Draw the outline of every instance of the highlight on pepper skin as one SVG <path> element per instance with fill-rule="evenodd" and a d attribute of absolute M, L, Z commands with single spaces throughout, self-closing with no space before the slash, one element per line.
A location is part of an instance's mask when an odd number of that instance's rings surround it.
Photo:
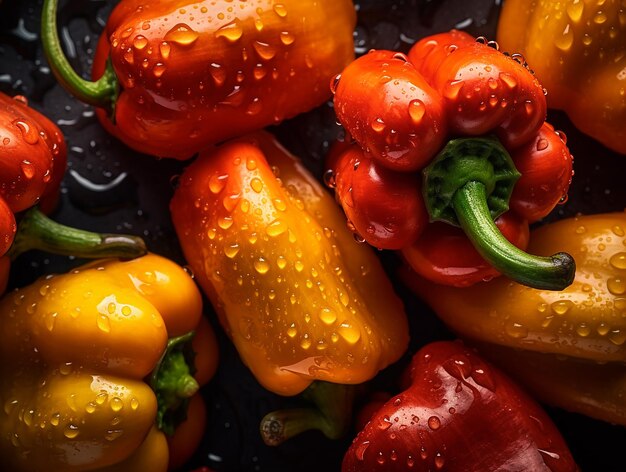
<path fill-rule="evenodd" d="M 171 415 L 196 393 L 201 382 L 206 382 L 216 366 L 215 345 L 195 346 L 199 357 L 213 356 L 212 362 L 202 361 L 197 381 L 191 374 L 185 352 L 185 338 L 190 338 L 195 329 L 201 330 L 202 303 L 201 296 L 193 281 L 180 266 L 162 257 L 151 254 L 131 261 L 104 260 L 97 261 L 66 274 L 42 278 L 34 284 L 6 295 L 0 303 L 0 333 L 6 340 L 0 347 L 0 372 L 4 381 L 0 390 L 0 401 L 4 406 L 0 415 L 0 448 L 5 466 L 24 471 L 66 470 L 167 471 L 169 455 L 164 431 L 176 434 L 178 424 L 172 421 Z M 197 444 L 199 437 L 187 438 Z M 206 342 L 214 338 L 202 335 Z M 189 452 L 177 464 L 189 458 Z"/>

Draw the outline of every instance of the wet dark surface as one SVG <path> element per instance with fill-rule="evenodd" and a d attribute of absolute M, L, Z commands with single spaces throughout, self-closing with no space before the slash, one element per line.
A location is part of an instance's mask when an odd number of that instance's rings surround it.
<path fill-rule="evenodd" d="M 38 38 L 40 1 L 4 0 L 0 6 L 0 90 L 11 95 L 22 94 L 28 97 L 31 105 L 44 113 L 59 125 L 68 142 L 69 166 L 63 185 L 61 204 L 54 217 L 60 222 L 96 231 L 132 233 L 143 236 L 150 250 L 184 263 L 170 220 L 168 206 L 173 190 L 171 182 L 186 164 L 137 154 L 106 134 L 95 118 L 92 108 L 73 99 L 56 84 L 44 60 Z M 209 413 L 208 429 L 200 451 L 186 470 L 205 464 L 219 471 L 339 470 L 342 456 L 354 434 L 341 441 L 329 441 L 317 433 L 307 433 L 278 448 L 265 447 L 257 433 L 259 419 L 270 410 L 295 404 L 298 400 L 278 397 L 262 390 L 240 361 L 235 350 L 216 326 L 220 339 L 222 360 L 216 377 L 205 390 Z M 358 2 L 359 22 L 355 34 L 355 46 L 358 54 L 373 48 L 390 48 L 407 52 L 413 42 L 422 36 L 456 27 L 494 39 L 500 0 L 408 0 L 404 1 L 364 0 Z M 575 175 L 567 203 L 558 207 L 549 220 L 576 214 L 623 210 L 626 202 L 626 157 L 613 154 L 594 141 L 576 132 L 563 114 L 551 113 L 550 121 L 567 134 L 570 147 L 575 157 Z M 554 409 L 547 409 L 563 434 L 582 470 L 624 471 L 622 447 L 626 442 L 626 429 Z M 102 0 L 62 2 L 59 23 L 66 52 L 75 68 L 87 76 L 96 42 L 114 2 Z M 331 105 L 327 104 L 271 130 L 320 177 L 321 162 L 330 142 L 339 132 Z M 405 290 L 398 288 L 406 303 L 411 325 L 412 343 L 404 361 L 425 342 L 452 337 L 429 310 Z M 65 271 L 80 261 L 32 252 L 19 258 L 12 270 L 11 286 L 21 286 L 46 273 Z M 402 362 L 379 375 L 375 382 L 376 388 L 395 390 L 394 378 L 403 366 Z M 383 254 L 384 261 L 392 275 L 396 261 L 393 255 Z M 205 310 L 214 319 L 208 302 Z"/>

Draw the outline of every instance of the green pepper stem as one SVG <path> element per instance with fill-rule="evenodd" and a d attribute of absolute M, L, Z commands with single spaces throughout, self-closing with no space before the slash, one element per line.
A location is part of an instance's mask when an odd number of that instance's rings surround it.
<path fill-rule="evenodd" d="M 539 289 L 556 290 L 561 290 L 572 284 L 575 274 L 575 262 L 571 255 L 561 252 L 548 257 L 542 257 L 528 254 L 515 246 L 504 237 L 493 221 L 487 202 L 485 185 L 475 181 L 470 181 L 456 191 L 452 199 L 452 203 L 459 222 L 466 234 L 482 257 L 501 273 L 522 284 Z"/>
<path fill-rule="evenodd" d="M 167 435 L 173 435 L 177 426 L 186 419 L 188 402 L 191 397 L 199 390 L 199 385 L 193 376 L 195 371 L 194 358 L 195 354 L 191 346 L 191 342 L 196 332 L 192 331 L 184 335 L 170 339 L 162 356 L 150 376 L 150 385 L 156 395 L 158 407 L 156 421 L 157 427 Z"/>
<path fill-rule="evenodd" d="M 277 446 L 292 437 L 309 430 L 318 430 L 331 439 L 337 439 L 343 436 L 349 427 L 353 400 L 356 386 L 331 383 L 320 381 L 314 381 L 303 394 L 303 398 L 313 402 L 314 406 L 307 408 L 299 408 L 277 411 L 267 414 L 262 420 L 260 426 L 261 435 L 265 443 L 270 446 Z"/>
<path fill-rule="evenodd" d="M 144 255 L 147 251 L 144 241 L 140 237 L 128 235 L 114 234 L 101 234 L 68 227 L 52 220 L 42 213 L 36 206 L 27 211 L 19 222 L 17 233 L 8 254 L 12 260 L 21 254 L 29 250 L 36 249 L 56 254 L 72 256 L 83 258 L 100 258 L 109 257 L 132 258 Z"/>
<path fill-rule="evenodd" d="M 41 21 L 41 33 L 43 49 L 51 69 L 62 86 L 70 93 L 83 102 L 106 109 L 112 113 L 119 89 L 119 82 L 109 61 L 103 74 L 97 81 L 88 81 L 79 76 L 72 67 L 63 52 L 57 29 L 57 10 L 58 0 L 44 0 Z"/>

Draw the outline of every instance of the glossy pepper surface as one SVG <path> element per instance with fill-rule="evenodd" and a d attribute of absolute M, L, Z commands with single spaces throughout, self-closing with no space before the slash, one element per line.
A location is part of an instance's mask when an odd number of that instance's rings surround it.
<path fill-rule="evenodd" d="M 173 425 L 167 422 L 171 411 L 193 394 L 214 368 L 215 359 L 207 363 L 194 379 L 178 351 L 180 337 L 194 330 L 203 331 L 211 327 L 201 324 L 201 296 L 194 283 L 184 270 L 173 262 L 154 254 L 130 261 L 104 260 L 79 268 L 68 274 L 41 278 L 31 286 L 9 293 L 0 303 L 0 332 L 6 340 L 0 348 L 2 383 L 0 394 L 3 409 L 0 413 L 0 446 L 4 466 L 14 470 L 67 470 L 166 471 L 168 466 L 168 450 L 165 436 L 155 425 L 171 432 Z M 214 352 L 215 344 L 192 345 L 200 359 Z"/>
<path fill-rule="evenodd" d="M 577 275 L 571 286 L 560 292 L 531 289 L 503 277 L 465 289 L 438 286 L 412 274 L 405 274 L 405 279 L 416 292 L 428 302 L 441 319 L 461 337 L 480 343 L 487 354 L 494 352 L 493 359 L 521 379 L 549 403 L 623 425 L 626 409 L 623 405 L 623 364 L 626 360 L 626 324 L 623 316 L 626 311 L 626 250 L 626 213 L 608 213 L 567 219 L 546 225 L 533 232 L 529 248 L 539 254 L 546 254 L 558 246 L 566 250 L 577 260 Z M 503 348 L 484 347 L 489 344 L 519 349 L 523 352 L 510 352 Z"/>
<path fill-rule="evenodd" d="M 85 82 L 74 73 L 62 55 L 56 32 L 56 0 L 46 2 L 42 20 L 44 44 L 50 64 L 61 83 L 80 99 L 100 107 L 97 115 L 107 129 L 133 149 L 156 156 L 186 159 L 207 146 L 278 122 L 314 108 L 329 98 L 328 81 L 354 58 L 352 32 L 357 17 L 350 0 L 262 0 L 241 2 L 170 0 L 147 3 L 142 0 L 123 0 L 113 11 L 97 48 L 93 71 L 94 82 Z"/>
<path fill-rule="evenodd" d="M 183 174 L 171 204 L 172 218 L 184 252 L 197 280 L 216 307 L 222 324 L 248 367 L 265 388 L 283 395 L 294 395 L 304 391 L 315 379 L 344 384 L 355 384 L 366 381 L 402 355 L 408 343 L 408 330 L 403 308 L 375 255 L 367 248 L 356 244 L 345 225 L 345 219 L 331 197 L 314 178 L 268 134 L 260 133 L 241 140 L 228 143 L 200 156 Z"/>
<path fill-rule="evenodd" d="M 523 64 L 499 51 L 496 45 L 458 31 L 423 38 L 413 46 L 408 56 L 390 51 L 373 51 L 352 63 L 331 84 L 337 116 L 354 142 L 331 159 L 332 184 L 350 222 L 360 237 L 378 248 L 399 249 L 417 272 L 439 283 L 464 286 L 504 273 L 526 284 L 555 289 L 566 287 L 573 277 L 574 263 L 567 254 L 560 253 L 548 258 L 533 257 L 520 250 L 527 245 L 528 223 L 546 216 L 566 194 L 572 175 L 572 159 L 563 137 L 545 122 L 546 104 L 542 86 Z"/>
<path fill-rule="evenodd" d="M 58 198 L 60 184 L 66 169 L 67 153 L 65 141 L 58 127 L 46 117 L 28 106 L 27 99 L 22 96 L 10 97 L 0 92 L 0 161 L 2 165 L 0 169 L 0 255 L 4 255 L 12 244 L 17 230 L 16 220 L 14 214 L 28 209 L 39 203 L 44 210 L 49 211 L 53 209 Z"/>
<path fill-rule="evenodd" d="M 28 106 L 26 98 L 19 96 L 12 98 L 0 93 L 0 190 L 0 293 L 4 292 L 8 280 L 11 261 L 22 253 L 32 249 L 38 249 L 53 253 L 89 258 L 110 257 L 135 257 L 146 253 L 144 241 L 135 236 L 116 234 L 98 234 L 61 225 L 46 217 L 44 213 L 54 210 L 58 201 L 60 184 L 66 168 L 67 158 L 66 143 L 58 127 L 47 118 Z"/>
<path fill-rule="evenodd" d="M 391 471 L 428 471 L 437 470 L 487 472 L 498 470 L 572 471 L 578 470 L 567 447 L 555 426 L 539 406 L 500 371 L 483 360 L 473 351 L 457 342 L 437 342 L 425 346 L 414 356 L 411 366 L 411 384 L 407 390 L 393 397 L 381 407 L 355 439 L 344 457 L 342 472 Z"/>
<path fill-rule="evenodd" d="M 556 247 L 564 248 L 577 260 L 577 275 L 572 285 L 560 292 L 533 289 L 514 282 L 504 277 L 464 289 L 440 286 L 414 276 L 406 277 L 412 287 L 456 333 L 467 338 L 524 349 L 566 355 L 601 362 L 626 362 L 626 319 L 621 315 L 626 309 L 626 282 L 624 275 L 626 268 L 626 213 L 611 213 L 566 219 L 540 227 L 532 233 L 530 249 L 539 254 L 547 254 Z"/>
<path fill-rule="evenodd" d="M 549 107 L 564 110 L 579 129 L 616 151 L 626 155 L 626 5 L 618 0 L 603 2 L 589 0 L 539 1 L 512 0 L 504 3 L 498 26 L 498 41 L 503 47 L 522 53 L 538 77 L 549 90 L 547 101 Z"/>

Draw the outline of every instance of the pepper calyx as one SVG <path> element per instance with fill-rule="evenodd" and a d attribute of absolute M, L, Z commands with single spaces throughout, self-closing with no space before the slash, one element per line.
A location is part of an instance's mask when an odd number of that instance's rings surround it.
<path fill-rule="evenodd" d="M 151 387 L 155 393 L 158 406 L 157 411 L 156 424 L 159 429 L 169 436 L 173 435 L 176 427 L 186 419 L 189 400 L 198 390 L 199 386 L 193 375 L 195 371 L 194 359 L 195 355 L 191 343 L 196 332 L 192 331 L 184 335 L 168 340 L 167 346 L 161 358 L 150 376 L 149 381 Z"/>
<path fill-rule="evenodd" d="M 469 182 L 481 182 L 485 187 L 488 208 L 493 220 L 509 210 L 509 201 L 516 182 L 521 176 L 504 146 L 496 138 L 490 137 L 455 138 L 449 142 L 422 172 L 424 181 L 423 192 L 425 202 L 431 221 L 443 221 L 456 226 L 461 226 L 453 205 L 453 198 L 457 191 Z"/>

